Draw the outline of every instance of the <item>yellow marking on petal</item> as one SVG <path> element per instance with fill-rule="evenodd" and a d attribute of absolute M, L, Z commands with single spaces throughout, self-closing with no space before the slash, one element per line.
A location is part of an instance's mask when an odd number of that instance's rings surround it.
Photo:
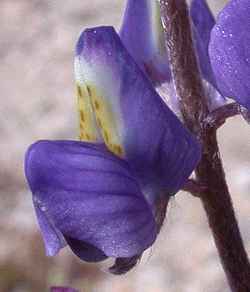
<path fill-rule="evenodd" d="M 78 95 L 81 99 L 82 97 L 81 87 L 78 85 L 77 86 L 77 97 Z"/>
<path fill-rule="evenodd" d="M 98 102 L 98 101 L 95 100 L 94 102 L 94 106 L 96 110 L 98 110 L 100 106 Z"/>
<path fill-rule="evenodd" d="M 102 124 L 99 118 L 97 116 L 97 125 L 101 128 L 102 128 Z"/>
<path fill-rule="evenodd" d="M 121 145 L 121 140 L 118 131 L 117 124 L 117 120 L 114 112 L 112 106 L 107 99 L 102 96 L 95 87 L 88 84 L 87 89 L 88 87 L 89 94 L 91 101 L 93 110 L 95 114 L 96 122 L 98 126 L 103 138 L 106 145 L 110 151 L 119 156 L 123 156 L 124 152 Z"/>
<path fill-rule="evenodd" d="M 89 94 L 90 92 L 86 86 L 82 83 L 82 84 L 77 83 L 76 87 L 76 91 L 78 103 L 79 119 L 80 128 L 79 139 L 82 141 L 96 142 L 98 139 L 99 134 L 98 131 L 94 114 L 91 102 L 91 98 Z"/>
<path fill-rule="evenodd" d="M 104 139 L 107 144 L 109 143 L 109 136 L 107 130 L 102 131 L 104 132 Z"/>
<path fill-rule="evenodd" d="M 89 97 L 91 97 L 91 90 L 89 86 L 86 86 L 86 87 Z"/>
<path fill-rule="evenodd" d="M 84 139 L 85 141 L 85 135 L 81 133 L 79 136 L 79 140 L 83 141 Z"/>
<path fill-rule="evenodd" d="M 80 120 L 83 124 L 85 121 L 84 112 L 82 110 L 78 111 L 80 112 Z"/>
<path fill-rule="evenodd" d="M 115 151 L 119 156 L 122 156 L 123 155 L 123 151 L 121 146 L 119 145 L 114 145 Z"/>

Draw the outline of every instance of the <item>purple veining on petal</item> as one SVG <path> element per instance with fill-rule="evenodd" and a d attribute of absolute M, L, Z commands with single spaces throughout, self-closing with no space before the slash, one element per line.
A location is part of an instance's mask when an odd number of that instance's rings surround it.
<path fill-rule="evenodd" d="M 89 261 L 97 261 L 105 259 L 105 256 L 116 257 L 130 257 L 140 253 L 153 244 L 156 237 L 156 226 L 151 209 L 141 192 L 138 184 L 126 161 L 120 159 L 108 151 L 105 146 L 73 141 L 39 141 L 31 146 L 26 154 L 25 167 L 27 179 L 33 194 L 35 208 L 39 208 L 39 217 L 43 219 L 49 218 L 51 224 L 64 235 L 65 239 L 75 253 L 83 259 Z M 42 233 L 45 238 L 50 236 L 51 230 L 41 224 Z"/>

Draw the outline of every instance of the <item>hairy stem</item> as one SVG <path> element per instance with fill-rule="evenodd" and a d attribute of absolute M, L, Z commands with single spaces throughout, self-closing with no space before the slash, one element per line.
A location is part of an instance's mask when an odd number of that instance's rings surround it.
<path fill-rule="evenodd" d="M 193 179 L 189 179 L 186 183 L 182 188 L 183 191 L 188 192 L 194 196 L 197 197 L 201 197 L 203 193 L 207 190 L 207 187 L 199 183 L 195 180 Z"/>
<path fill-rule="evenodd" d="M 200 141 L 202 145 L 202 158 L 196 170 L 197 182 L 206 188 L 202 193 L 201 198 L 218 251 L 220 258 L 222 264 L 232 291 L 237 292 L 245 292 L 250 291 L 250 264 L 243 244 L 228 188 L 226 183 L 225 176 L 219 152 L 216 135 L 216 129 L 213 127 L 207 127 L 203 120 L 208 116 L 208 111 L 205 94 L 202 85 L 198 64 L 193 46 L 191 29 L 187 7 L 185 0 L 160 0 L 162 18 L 166 37 L 166 43 L 168 48 L 172 75 L 174 81 L 177 94 L 181 101 L 181 109 L 186 126 L 193 132 Z"/>
<path fill-rule="evenodd" d="M 212 112 L 208 114 L 208 115 L 205 119 L 205 124 L 209 127 L 217 129 L 223 125 L 226 121 L 228 118 L 238 115 L 242 113 L 242 110 L 240 105 L 236 103 L 231 103 L 220 107 Z"/>

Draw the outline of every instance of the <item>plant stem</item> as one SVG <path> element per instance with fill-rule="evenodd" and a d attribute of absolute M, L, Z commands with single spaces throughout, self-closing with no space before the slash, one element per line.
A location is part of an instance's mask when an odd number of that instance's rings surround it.
<path fill-rule="evenodd" d="M 204 121 L 207 126 L 208 127 L 212 127 L 216 129 L 217 129 L 223 125 L 228 118 L 238 115 L 242 113 L 242 110 L 240 105 L 236 103 L 231 103 L 222 106 L 208 114 Z"/>
<path fill-rule="evenodd" d="M 188 192 L 191 194 L 196 197 L 201 197 L 204 192 L 205 191 L 207 190 L 206 186 L 204 186 L 199 183 L 195 180 L 193 179 L 189 179 L 186 183 L 182 188 L 183 191 Z"/>
<path fill-rule="evenodd" d="M 206 187 L 201 196 L 202 203 L 206 212 L 220 258 L 222 264 L 232 291 L 237 292 L 250 292 L 250 264 L 243 244 L 228 188 L 226 182 L 217 142 L 215 127 L 206 127 L 204 120 L 208 113 L 206 98 L 202 85 L 198 64 L 193 46 L 191 29 L 189 21 L 189 16 L 185 0 L 162 0 L 160 2 L 162 19 L 163 21 L 170 61 L 173 80 L 175 84 L 176 92 L 181 101 L 181 109 L 186 126 L 193 132 L 202 144 L 202 157 L 200 162 L 196 169 L 196 175 L 198 183 Z"/>

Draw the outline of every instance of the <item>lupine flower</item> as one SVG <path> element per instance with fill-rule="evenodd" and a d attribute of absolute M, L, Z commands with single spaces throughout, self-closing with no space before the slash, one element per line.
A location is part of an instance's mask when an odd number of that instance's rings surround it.
<path fill-rule="evenodd" d="M 39 141 L 30 146 L 25 159 L 25 173 L 33 195 L 34 206 L 45 244 L 47 254 L 53 257 L 64 245 L 69 245 L 73 252 L 84 261 L 97 262 L 110 257 L 116 258 L 117 265 L 111 272 L 122 273 L 130 269 L 140 257 L 144 250 L 151 246 L 155 240 L 164 216 L 160 211 L 162 207 L 159 201 L 165 202 L 183 186 L 200 159 L 200 145 L 167 106 L 155 90 L 154 85 L 145 71 L 125 48 L 119 36 L 112 27 L 99 27 L 85 30 L 81 35 L 76 47 L 75 70 L 80 122 L 80 141 Z"/>
<path fill-rule="evenodd" d="M 209 48 L 209 53 L 214 73 L 216 77 L 217 83 L 222 93 L 226 96 L 236 100 L 240 104 L 250 110 L 250 85 L 249 81 L 250 77 L 250 17 L 249 19 L 250 12 L 250 4 L 249 0 L 231 0 L 219 14 L 216 24 L 211 33 L 211 38 Z"/>

